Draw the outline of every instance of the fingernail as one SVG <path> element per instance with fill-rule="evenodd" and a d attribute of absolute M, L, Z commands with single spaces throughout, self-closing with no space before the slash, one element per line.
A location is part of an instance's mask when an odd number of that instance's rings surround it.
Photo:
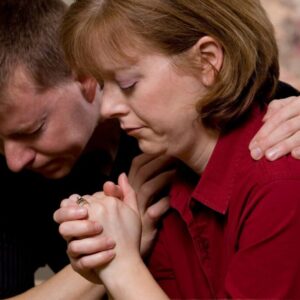
<path fill-rule="evenodd" d="M 258 145 L 257 141 L 256 140 L 252 140 L 249 145 L 249 150 L 251 151 L 255 148 L 259 148 Z"/>
<path fill-rule="evenodd" d="M 299 159 L 300 157 L 300 149 L 296 148 L 298 149 L 293 150 L 292 152 L 292 156 L 297 159 Z"/>
<path fill-rule="evenodd" d="M 253 159 L 258 160 L 261 158 L 262 158 L 263 154 L 261 149 L 258 147 L 255 148 L 251 150 L 251 155 Z"/>
<path fill-rule="evenodd" d="M 116 245 L 115 241 L 111 239 L 108 239 L 107 242 L 107 247 L 110 248 L 114 248 Z"/>
<path fill-rule="evenodd" d="M 104 253 L 106 254 L 106 258 L 109 259 L 113 259 L 111 258 L 115 257 L 116 253 L 115 250 L 111 249 L 113 250 L 106 250 Z"/>
<path fill-rule="evenodd" d="M 277 159 L 278 158 L 280 153 L 279 154 L 279 149 L 277 148 L 273 148 L 269 150 L 266 153 L 266 155 L 267 159 L 272 161 Z"/>
<path fill-rule="evenodd" d="M 100 223 L 96 222 L 94 222 L 94 227 L 97 232 L 102 232 L 103 227 L 102 226 Z"/>

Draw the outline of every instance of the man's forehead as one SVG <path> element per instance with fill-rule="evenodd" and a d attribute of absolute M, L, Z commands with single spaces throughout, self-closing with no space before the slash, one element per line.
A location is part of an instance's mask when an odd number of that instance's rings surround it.
<path fill-rule="evenodd" d="M 9 110 L 17 104 L 18 106 L 22 104 L 22 101 L 26 101 L 25 97 L 30 97 L 30 95 L 34 95 L 36 92 L 36 88 L 34 83 L 26 71 L 22 66 L 17 66 L 12 72 L 8 79 L 8 80 L 1 90 L 0 97 L 0 112 L 4 110 Z"/>
<path fill-rule="evenodd" d="M 26 70 L 23 66 L 19 66 L 17 67 L 16 67 L 12 75 L 11 75 L 7 85 L 7 90 L 8 94 L 12 94 L 14 92 L 20 92 L 35 93 L 37 92 L 37 88 L 32 77 Z"/>
<path fill-rule="evenodd" d="M 38 95 L 33 83 L 26 77 L 25 73 L 18 71 L 10 79 L 5 91 L 1 97 L 0 102 L 0 132 L 4 135 L 8 135 L 23 131 L 32 126 L 40 117 L 43 112 L 43 106 L 46 105 L 46 101 L 41 101 L 42 95 Z"/>

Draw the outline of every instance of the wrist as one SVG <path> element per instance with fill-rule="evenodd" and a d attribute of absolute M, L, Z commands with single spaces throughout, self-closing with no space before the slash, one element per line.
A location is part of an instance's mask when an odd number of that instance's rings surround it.
<path fill-rule="evenodd" d="M 113 286 L 119 284 L 121 285 L 131 278 L 135 277 L 136 272 L 143 268 L 144 262 L 140 256 L 139 256 L 123 259 L 123 261 L 119 260 L 117 262 L 117 257 L 105 267 L 100 269 L 98 272 L 98 274 L 105 286 Z"/>
<path fill-rule="evenodd" d="M 138 259 L 133 260 L 129 259 L 124 263 L 122 265 L 118 264 L 118 271 L 114 270 L 114 272 L 112 273 L 101 274 L 102 271 L 98 272 L 101 278 L 111 299 L 120 300 L 118 299 L 127 300 L 154 300 L 152 299 L 160 300 L 164 300 L 169 299 L 164 292 L 159 286 L 152 276 L 148 269 L 141 258 L 140 256 Z"/>

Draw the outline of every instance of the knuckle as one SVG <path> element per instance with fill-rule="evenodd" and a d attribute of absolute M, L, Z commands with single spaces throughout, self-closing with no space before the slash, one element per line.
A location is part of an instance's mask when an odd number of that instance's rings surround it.
<path fill-rule="evenodd" d="M 99 242 L 99 246 L 102 246 L 104 243 L 104 247 L 107 249 L 109 249 L 113 247 L 114 245 L 114 243 L 111 238 L 107 237 L 105 237 L 101 242 L 100 244 Z"/>
<path fill-rule="evenodd" d="M 90 212 L 95 213 L 100 216 L 102 216 L 104 214 L 105 210 L 105 201 L 101 200 L 102 201 L 97 201 L 96 203 L 96 201 L 89 203 L 91 204 L 90 207 Z"/>
<path fill-rule="evenodd" d="M 70 203 L 70 199 L 63 199 L 60 203 L 60 207 L 62 207 L 66 206 Z"/>
<path fill-rule="evenodd" d="M 63 224 L 60 224 L 58 229 L 60 234 L 64 236 L 66 235 L 68 231 L 67 230 L 67 224 L 65 223 L 61 223 Z"/>
<path fill-rule="evenodd" d="M 154 207 L 150 207 L 147 211 L 147 215 L 149 220 L 151 221 L 149 222 L 155 223 L 162 215 L 162 211 L 158 210 Z"/>
<path fill-rule="evenodd" d="M 97 192 L 92 195 L 91 200 L 92 201 L 94 201 L 96 197 L 97 198 L 102 199 L 104 195 L 104 192 L 102 191 L 98 192 Z"/>
<path fill-rule="evenodd" d="M 300 147 L 300 132 L 296 132 L 295 134 L 291 136 L 289 140 L 290 148 L 292 149 L 296 149 L 296 148 Z"/>
<path fill-rule="evenodd" d="M 265 143 L 269 136 L 269 133 L 267 133 L 267 130 L 263 130 L 263 127 L 262 130 L 261 129 L 257 136 L 257 140 L 256 138 L 258 144 L 263 143 Z M 269 123 L 269 126 L 272 126 L 272 123 Z"/>
<path fill-rule="evenodd" d="M 293 123 L 290 119 L 289 121 L 282 123 L 282 131 L 287 134 L 293 131 Z"/>
<path fill-rule="evenodd" d="M 292 157 L 296 159 L 300 159 L 300 143 L 298 143 L 296 147 L 295 146 L 291 153 Z"/>
<path fill-rule="evenodd" d="M 280 152 L 286 154 L 290 152 L 295 148 L 300 145 L 300 140 L 299 138 L 300 136 L 294 135 L 284 140 L 277 146 Z"/>
<path fill-rule="evenodd" d="M 101 257 L 99 257 L 99 260 L 103 261 L 101 262 L 104 263 L 111 259 L 112 255 L 113 255 L 113 251 L 112 250 L 109 250 L 101 252 Z M 99 262 L 100 264 L 102 263 L 100 262 Z"/>
<path fill-rule="evenodd" d="M 138 192 L 139 196 L 140 194 L 145 197 L 149 197 L 153 192 L 153 190 L 149 185 L 145 184 L 140 188 L 140 190 Z"/>
<path fill-rule="evenodd" d="M 274 100 L 273 100 L 269 103 L 268 108 L 276 108 L 281 105 L 281 101 L 280 103 L 281 100 L 276 99 Z"/>
<path fill-rule="evenodd" d="M 295 119 L 292 119 L 282 123 L 282 132 L 288 136 L 291 136 L 293 134 L 295 135 L 297 132 L 299 128 L 299 122 L 298 118 L 293 118 Z"/>
<path fill-rule="evenodd" d="M 300 116 L 298 116 L 290 120 L 292 130 L 297 133 L 298 133 L 298 132 L 300 128 Z"/>
<path fill-rule="evenodd" d="M 87 233 L 95 231 L 94 230 L 94 226 L 92 222 L 91 221 L 87 221 L 87 222 L 84 221 L 80 223 L 82 223 L 82 229 L 81 229 L 82 231 Z"/>
<path fill-rule="evenodd" d="M 119 202 L 120 200 L 117 199 L 113 197 L 108 197 L 107 202 L 106 200 L 106 204 L 108 208 L 108 209 L 115 210 L 118 208 Z"/>
<path fill-rule="evenodd" d="M 147 167 L 145 166 L 141 166 L 137 171 L 137 175 L 135 175 L 139 177 L 137 178 L 146 178 L 148 174 L 147 169 Z"/>
<path fill-rule="evenodd" d="M 76 241 L 72 241 L 70 242 L 69 243 L 67 249 L 67 254 L 71 257 L 76 257 L 78 253 L 78 249 Z"/>
<path fill-rule="evenodd" d="M 88 257 L 82 256 L 84 257 L 81 257 L 78 261 L 79 267 L 80 265 L 81 270 L 87 270 L 91 268 L 92 266 Z"/>
<path fill-rule="evenodd" d="M 141 154 L 133 158 L 131 165 L 131 166 L 135 168 L 140 165 L 141 162 L 143 158 L 143 155 Z"/>
<path fill-rule="evenodd" d="M 76 229 L 74 225 L 73 230 L 77 229 L 76 230 L 76 233 L 80 235 L 80 236 L 84 235 L 90 235 L 96 233 L 94 232 L 98 232 L 97 228 L 95 226 L 95 222 L 91 220 L 82 220 L 76 227 Z"/>

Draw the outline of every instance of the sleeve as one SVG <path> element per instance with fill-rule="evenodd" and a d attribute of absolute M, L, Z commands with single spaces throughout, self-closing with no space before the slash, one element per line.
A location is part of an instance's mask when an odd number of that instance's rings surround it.
<path fill-rule="evenodd" d="M 259 187 L 251 194 L 241 222 L 239 236 L 235 254 L 229 265 L 225 283 L 225 287 L 226 293 L 229 298 L 247 298 L 300 299 L 300 205 L 299 180 L 277 180 Z"/>
<path fill-rule="evenodd" d="M 32 261 L 29 260 L 26 251 L 22 248 L 26 246 L 20 243 L 20 238 L 16 236 L 9 230 L 1 228 L 0 237 L 0 299 L 11 297 L 21 293 L 34 286 L 34 273 L 32 269 Z"/>

